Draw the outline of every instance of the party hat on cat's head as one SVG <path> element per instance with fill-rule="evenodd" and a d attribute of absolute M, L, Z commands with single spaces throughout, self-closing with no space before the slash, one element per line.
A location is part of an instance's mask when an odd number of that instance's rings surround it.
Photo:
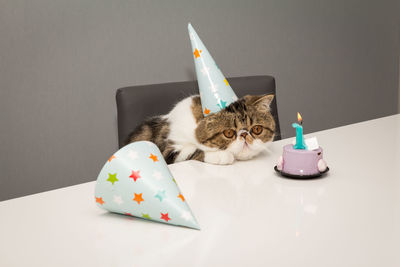
<path fill-rule="evenodd" d="M 206 116 L 212 113 L 216 113 L 238 99 L 225 77 L 220 70 L 209 52 L 190 23 L 188 25 L 188 30 L 191 43 L 194 60 L 200 95 L 203 113 Z"/>

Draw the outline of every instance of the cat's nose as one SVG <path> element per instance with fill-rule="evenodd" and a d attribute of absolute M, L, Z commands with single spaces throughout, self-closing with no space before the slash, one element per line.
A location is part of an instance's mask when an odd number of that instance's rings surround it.
<path fill-rule="evenodd" d="M 243 132 L 239 135 L 245 139 L 248 134 L 247 132 Z"/>

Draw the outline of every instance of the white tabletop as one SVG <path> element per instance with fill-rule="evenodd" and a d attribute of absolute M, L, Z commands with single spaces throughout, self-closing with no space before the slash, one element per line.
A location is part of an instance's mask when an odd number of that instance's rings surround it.
<path fill-rule="evenodd" d="M 272 144 L 270 153 L 246 162 L 237 162 L 230 166 L 217 166 L 191 161 L 170 165 L 171 170 L 201 226 L 201 231 L 108 213 L 95 206 L 94 199 L 94 182 L 87 183 L 21 198 L 0 202 L 0 266 L 212 266 L 375 266 L 400 266 L 400 114 L 375 120 L 315 133 L 308 136 L 317 136 L 331 171 L 325 178 L 310 180 L 293 180 L 280 177 L 272 170 L 284 144 L 292 141 L 287 139 Z"/>

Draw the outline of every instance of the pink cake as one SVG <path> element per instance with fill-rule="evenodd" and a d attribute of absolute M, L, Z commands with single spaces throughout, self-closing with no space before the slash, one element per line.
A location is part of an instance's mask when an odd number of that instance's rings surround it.
<path fill-rule="evenodd" d="M 323 151 L 321 147 L 313 150 L 298 149 L 294 149 L 292 144 L 288 144 L 283 147 L 283 155 L 279 159 L 276 168 L 279 171 L 284 175 L 289 176 L 294 176 L 298 177 L 305 176 L 313 177 L 318 176 L 323 173 L 329 170 L 326 163 L 323 159 Z"/>

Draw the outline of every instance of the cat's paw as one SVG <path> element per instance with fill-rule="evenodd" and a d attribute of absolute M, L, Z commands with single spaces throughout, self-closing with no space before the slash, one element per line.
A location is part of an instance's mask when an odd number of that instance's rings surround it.
<path fill-rule="evenodd" d="M 235 161 L 234 156 L 231 152 L 227 151 L 215 151 L 213 152 L 205 152 L 204 158 L 204 162 L 215 164 L 226 165 L 232 164 Z"/>

